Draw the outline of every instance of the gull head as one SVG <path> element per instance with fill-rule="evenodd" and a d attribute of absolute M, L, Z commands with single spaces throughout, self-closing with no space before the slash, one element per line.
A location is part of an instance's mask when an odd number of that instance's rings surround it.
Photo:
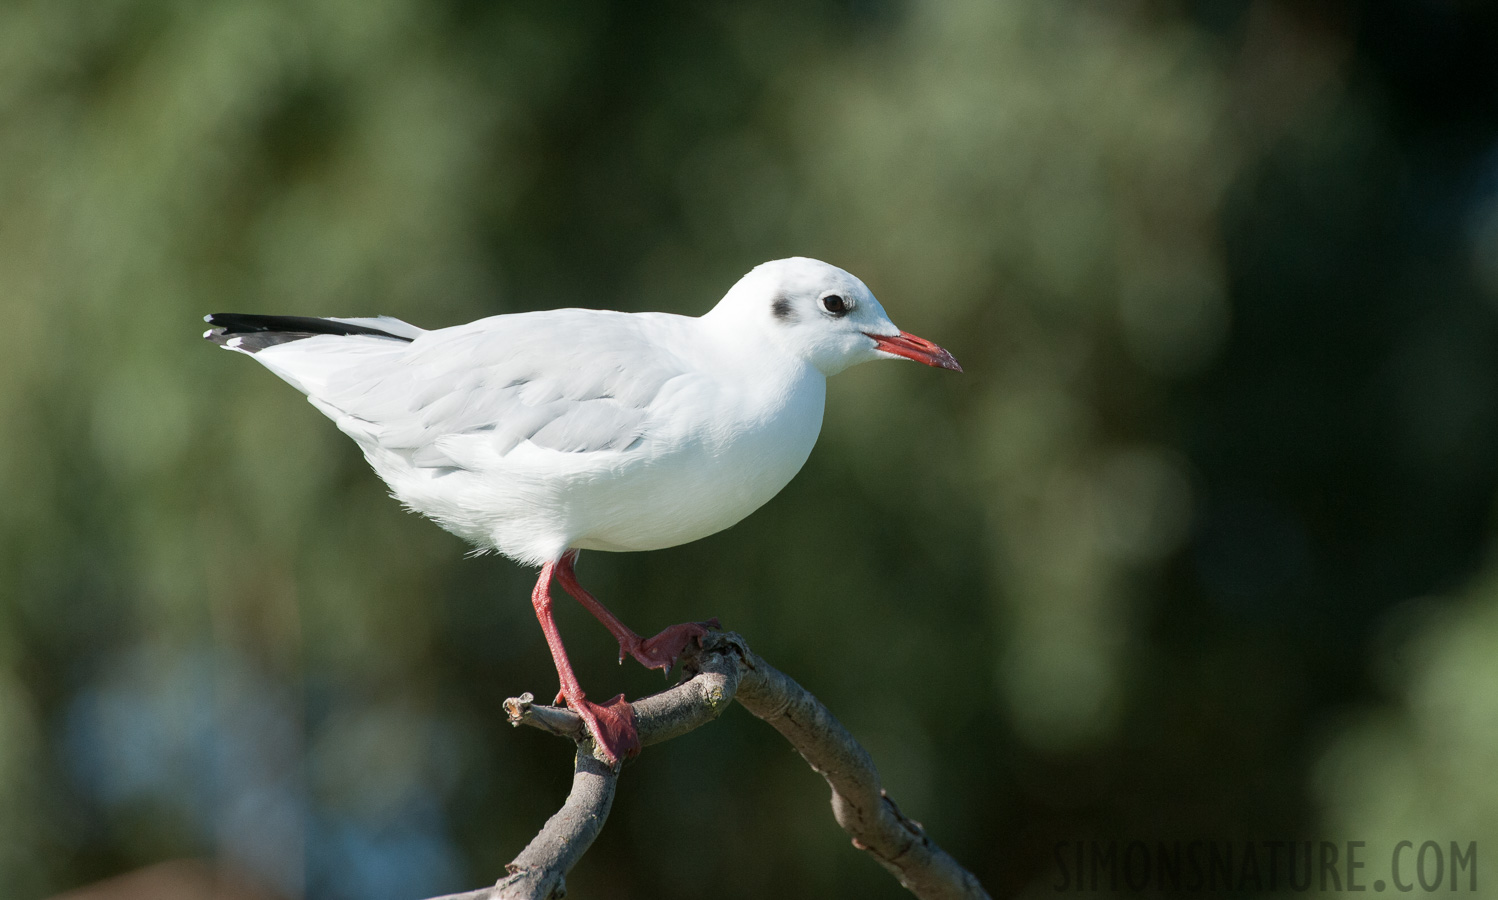
<path fill-rule="evenodd" d="M 744 276 L 705 319 L 721 321 L 729 327 L 760 334 L 789 354 L 804 359 L 828 377 L 856 364 L 879 359 L 903 358 L 946 369 L 962 371 L 950 353 L 933 343 L 898 329 L 862 280 L 842 269 L 812 258 L 796 257 L 763 263 Z"/>

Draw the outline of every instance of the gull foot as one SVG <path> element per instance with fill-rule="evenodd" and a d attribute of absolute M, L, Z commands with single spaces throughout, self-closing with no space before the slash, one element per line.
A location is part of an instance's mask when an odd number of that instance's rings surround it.
<path fill-rule="evenodd" d="M 596 704 L 584 698 L 576 702 L 568 700 L 568 705 L 583 719 L 599 751 L 609 765 L 617 766 L 621 760 L 637 755 L 641 748 L 634 720 L 634 714 L 631 705 L 625 701 L 624 695 L 620 694 L 603 704 Z"/>
<path fill-rule="evenodd" d="M 718 619 L 712 618 L 706 622 L 696 623 L 685 623 L 669 627 L 653 637 L 646 639 L 620 643 L 620 661 L 622 662 L 626 654 L 630 655 L 648 669 L 658 669 L 668 673 L 682 653 L 695 641 L 701 647 L 701 642 L 710 629 L 720 629 Z"/>

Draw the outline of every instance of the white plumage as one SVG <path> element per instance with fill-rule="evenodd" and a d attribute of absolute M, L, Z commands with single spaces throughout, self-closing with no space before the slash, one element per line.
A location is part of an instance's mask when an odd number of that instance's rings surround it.
<path fill-rule="evenodd" d="M 900 356 L 947 368 L 959 368 L 945 350 L 897 329 L 860 279 L 816 259 L 795 258 L 762 264 L 740 280 L 712 310 L 701 317 L 572 309 L 495 316 L 429 332 L 388 317 L 339 319 L 214 315 L 206 338 L 251 356 L 301 391 L 355 441 L 398 499 L 473 543 L 528 564 L 550 566 L 573 550 L 650 550 L 688 542 L 731 526 L 773 497 L 802 468 L 821 428 L 826 378 L 856 363 Z"/>

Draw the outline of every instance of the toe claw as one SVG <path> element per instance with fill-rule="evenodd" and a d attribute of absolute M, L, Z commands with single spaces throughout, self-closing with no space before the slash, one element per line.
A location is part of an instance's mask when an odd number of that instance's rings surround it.
<path fill-rule="evenodd" d="M 635 646 L 628 648 L 628 652 L 647 668 L 657 668 L 669 674 L 680 656 L 694 643 L 700 647 L 709 629 L 717 627 L 717 619 L 708 622 L 679 624 L 666 629 L 654 637 L 641 641 Z"/>

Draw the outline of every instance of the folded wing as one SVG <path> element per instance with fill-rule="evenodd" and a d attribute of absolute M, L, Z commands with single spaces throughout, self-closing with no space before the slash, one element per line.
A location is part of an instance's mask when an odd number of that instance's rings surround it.
<path fill-rule="evenodd" d="M 397 453 L 416 467 L 446 470 L 472 468 L 475 459 L 503 457 L 523 445 L 564 453 L 629 452 L 648 439 L 652 405 L 668 382 L 687 371 L 682 361 L 649 336 L 665 317 L 573 309 L 499 316 L 448 329 L 410 334 L 379 320 L 334 320 L 360 332 L 336 334 L 307 333 L 280 343 L 261 335 L 258 351 L 240 347 L 307 394 L 310 400 L 360 443 Z"/>

